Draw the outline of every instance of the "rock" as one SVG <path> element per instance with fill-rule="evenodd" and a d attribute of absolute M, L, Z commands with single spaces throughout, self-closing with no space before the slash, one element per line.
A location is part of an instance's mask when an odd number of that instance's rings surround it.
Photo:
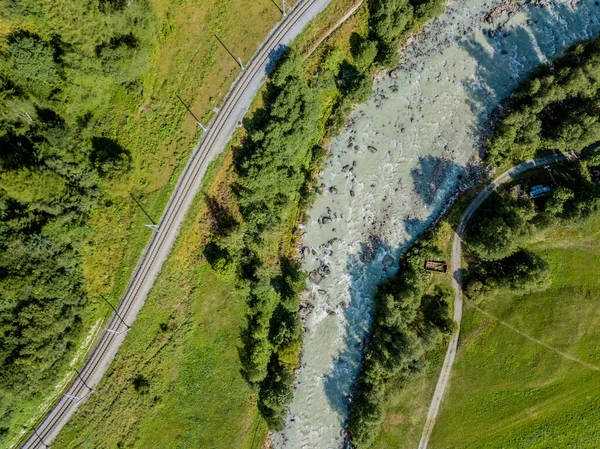
<path fill-rule="evenodd" d="M 321 282 L 322 278 L 322 276 L 316 271 L 311 271 L 309 274 L 309 280 L 315 284 L 319 284 Z"/>
<path fill-rule="evenodd" d="M 344 309 L 345 309 L 349 306 L 348 305 L 345 301 L 341 301 L 339 305 Z"/>
<path fill-rule="evenodd" d="M 327 224 L 331 222 L 332 221 L 330 217 L 326 216 L 323 216 L 321 220 L 322 224 Z"/>
<path fill-rule="evenodd" d="M 390 78 L 395 79 L 399 78 L 398 77 L 397 70 L 391 70 L 389 73 Z"/>
<path fill-rule="evenodd" d="M 327 266 L 326 265 L 323 269 L 323 272 L 325 276 L 326 276 L 330 275 L 331 271 L 329 267 Z"/>
<path fill-rule="evenodd" d="M 332 310 L 329 310 L 328 313 L 329 316 L 336 316 L 337 314 L 338 313 Z"/>
<path fill-rule="evenodd" d="M 303 247 L 302 249 L 302 253 L 303 257 L 308 257 L 310 254 L 310 248 L 306 247 Z"/>
<path fill-rule="evenodd" d="M 342 167 L 342 171 L 344 172 L 348 172 L 350 168 L 350 166 L 348 165 L 346 165 Z"/>
<path fill-rule="evenodd" d="M 329 188 L 330 193 L 335 194 L 339 193 L 338 192 L 337 188 L 333 186 Z"/>
<path fill-rule="evenodd" d="M 312 249 L 311 251 L 312 255 L 316 255 L 317 253 L 315 249 Z"/>
<path fill-rule="evenodd" d="M 354 198 L 355 194 L 354 190 L 350 190 L 350 194 L 352 198 L 353 196 Z"/>
<path fill-rule="evenodd" d="M 318 292 L 319 294 L 323 295 L 327 294 L 327 291 L 323 289 L 319 289 Z"/>
<path fill-rule="evenodd" d="M 385 267 L 392 267 L 395 261 L 393 257 L 389 255 L 387 255 L 383 258 L 382 263 Z"/>
<path fill-rule="evenodd" d="M 372 153 L 376 153 L 377 151 L 377 149 L 376 148 L 372 146 L 368 146 L 368 150 Z"/>
<path fill-rule="evenodd" d="M 356 167 L 357 165 L 357 161 L 355 160 L 353 160 L 352 165 L 352 167 Z"/>

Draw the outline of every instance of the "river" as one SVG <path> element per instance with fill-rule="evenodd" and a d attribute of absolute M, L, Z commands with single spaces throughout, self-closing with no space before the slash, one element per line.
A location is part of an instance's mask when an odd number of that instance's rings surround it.
<path fill-rule="evenodd" d="M 502 31 L 491 37 L 488 31 L 492 26 L 484 21 L 486 14 L 501 1 L 462 0 L 448 2 L 446 13 L 428 24 L 404 49 L 396 80 L 387 71 L 377 76 L 370 101 L 356 108 L 352 115 L 353 122 L 333 141 L 330 158 L 319 179 L 325 185 L 310 211 L 302 243 L 309 248 L 303 264 L 307 272 L 318 272 L 324 276 L 317 285 L 309 281 L 306 296 L 311 308 L 306 317 L 306 329 L 301 368 L 298 374 L 294 399 L 290 407 L 284 431 L 273 436 L 276 449 L 335 449 L 343 444 L 342 428 L 347 417 L 348 397 L 362 358 L 361 348 L 370 324 L 373 294 L 380 280 L 394 274 L 400 252 L 438 217 L 463 183 L 467 182 L 477 165 L 481 143 L 490 114 L 533 68 L 554 58 L 575 41 L 596 36 L 600 33 L 600 8 L 595 1 L 548 1 L 546 7 L 527 7 L 511 18 Z"/>

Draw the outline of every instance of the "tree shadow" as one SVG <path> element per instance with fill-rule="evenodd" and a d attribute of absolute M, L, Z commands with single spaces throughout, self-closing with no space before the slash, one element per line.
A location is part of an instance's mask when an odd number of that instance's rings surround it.
<path fill-rule="evenodd" d="M 560 56 L 572 43 L 591 37 L 590 32 L 577 25 L 584 15 L 580 8 L 596 8 L 591 0 L 575 8 L 571 8 L 565 3 L 555 3 L 552 8 L 543 8 L 532 6 L 526 9 L 527 19 L 525 23 L 513 26 L 510 21 L 502 30 L 486 30 L 485 39 L 486 46 L 474 40 L 462 40 L 459 44 L 477 63 L 476 73 L 473 78 L 463 81 L 463 87 L 467 93 L 467 103 L 477 120 L 478 125 L 473 130 L 476 137 L 482 142 L 488 137 L 492 129 L 491 125 L 495 118 L 502 116 L 506 110 L 507 100 L 512 92 L 529 76 L 538 71 L 547 69 L 546 63 Z M 596 30 L 600 30 L 599 20 L 597 16 L 591 19 Z M 569 22 L 575 25 L 565 27 Z M 572 32 L 565 34 L 565 28 Z M 485 145 L 481 145 L 482 152 Z"/>
<path fill-rule="evenodd" d="M 345 336 L 345 350 L 333 358 L 331 368 L 325 376 L 324 381 L 324 389 L 330 405 L 341 417 L 345 427 L 348 415 L 351 396 L 353 392 L 356 378 L 362 366 L 363 360 L 363 349 L 368 343 L 373 317 L 373 302 L 377 286 L 386 278 L 396 273 L 398 268 L 397 257 L 401 248 L 393 249 L 377 235 L 372 235 L 367 238 L 367 243 L 362 243 L 360 252 L 349 259 L 345 270 L 350 280 L 350 300 L 346 307 L 340 310 L 344 320 Z M 393 256 L 393 260 L 388 259 Z"/>
<path fill-rule="evenodd" d="M 92 165 L 97 171 L 100 176 L 105 177 L 110 177 L 128 171 L 131 164 L 131 157 L 130 152 L 119 144 L 116 140 L 104 137 L 92 137 L 91 141 L 92 147 L 89 158 Z"/>
<path fill-rule="evenodd" d="M 219 236 L 225 236 L 238 224 L 237 220 L 233 216 L 229 208 L 225 206 L 213 196 L 204 193 L 204 200 L 207 205 L 209 218 L 211 225 L 211 229 L 214 235 Z"/>
<path fill-rule="evenodd" d="M 432 204 L 438 194 L 440 188 L 451 179 L 457 178 L 467 171 L 451 159 L 444 157 L 437 157 L 430 155 L 419 156 L 419 166 L 411 170 L 411 174 L 415 188 L 415 191 L 423 203 L 428 206 Z"/>
<path fill-rule="evenodd" d="M 122 11 L 128 4 L 127 0 L 99 0 L 98 7 L 101 12 L 105 14 L 113 13 L 118 11 Z"/>
<path fill-rule="evenodd" d="M 289 45 L 284 44 L 280 44 L 272 49 L 269 53 L 266 68 L 267 75 L 270 75 L 277 66 L 280 60 L 290 49 Z"/>

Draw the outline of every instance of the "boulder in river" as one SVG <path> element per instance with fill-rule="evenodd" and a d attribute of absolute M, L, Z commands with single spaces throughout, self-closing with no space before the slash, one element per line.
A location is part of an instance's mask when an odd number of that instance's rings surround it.
<path fill-rule="evenodd" d="M 338 313 L 332 310 L 329 310 L 328 313 L 329 316 L 336 316 L 337 314 Z"/>
<path fill-rule="evenodd" d="M 305 246 L 305 247 L 302 248 L 302 253 L 303 257 L 308 257 L 310 254 L 310 248 L 309 248 Z"/>
<path fill-rule="evenodd" d="M 339 193 L 338 192 L 337 188 L 333 186 L 332 185 L 329 189 L 330 193 L 335 194 Z"/>
<path fill-rule="evenodd" d="M 330 217 L 329 216 L 326 216 L 322 217 L 322 221 L 321 219 L 322 224 L 327 224 L 331 222 L 332 221 Z"/>
<path fill-rule="evenodd" d="M 355 194 L 354 190 L 350 190 L 350 194 L 352 198 L 353 196 L 354 198 Z"/>
<path fill-rule="evenodd" d="M 377 151 L 377 149 L 376 148 L 372 146 L 368 146 L 368 150 L 372 153 L 376 153 Z"/>
<path fill-rule="evenodd" d="M 315 284 L 319 284 L 320 283 L 322 279 L 322 275 L 320 274 L 316 271 L 311 271 L 308 276 L 310 281 Z"/>
<path fill-rule="evenodd" d="M 383 258 L 382 263 L 385 267 L 389 267 L 393 266 L 394 262 L 395 261 L 393 257 L 389 255 L 387 255 Z"/>

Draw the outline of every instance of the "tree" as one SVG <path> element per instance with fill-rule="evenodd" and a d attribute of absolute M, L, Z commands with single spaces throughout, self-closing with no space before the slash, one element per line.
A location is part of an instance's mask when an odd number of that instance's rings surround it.
<path fill-rule="evenodd" d="M 46 99 L 56 90 L 60 88 L 62 81 L 62 70 L 57 57 L 58 51 L 53 45 L 45 42 L 37 36 L 26 32 L 18 32 L 9 37 L 9 55 L 7 63 L 10 68 L 11 77 L 14 83 L 26 92 L 30 92 L 35 96 L 41 99 Z"/>
<path fill-rule="evenodd" d="M 521 249 L 510 256 L 500 260 L 475 262 L 470 264 L 466 279 L 466 291 L 469 298 L 477 300 L 482 298 L 486 294 L 498 291 L 508 291 L 514 294 L 522 295 L 545 290 L 551 286 L 551 269 L 549 263 L 530 250 Z"/>
<path fill-rule="evenodd" d="M 377 42 L 367 39 L 355 34 L 357 36 L 354 39 L 355 42 L 351 49 L 355 65 L 360 72 L 367 72 L 375 60 L 378 51 Z"/>
<path fill-rule="evenodd" d="M 545 205 L 544 211 L 554 217 L 560 216 L 563 212 L 566 203 L 574 198 L 575 195 L 571 189 L 564 187 L 558 187 L 557 189 L 553 190 L 547 201 Z"/>
<path fill-rule="evenodd" d="M 469 248 L 477 257 L 487 260 L 496 260 L 506 257 L 515 251 L 521 241 L 532 233 L 534 229 L 533 220 L 535 213 L 533 202 L 529 199 L 518 199 L 507 194 L 501 195 L 495 192 L 478 211 L 469 224 L 465 237 L 466 242 Z"/>

